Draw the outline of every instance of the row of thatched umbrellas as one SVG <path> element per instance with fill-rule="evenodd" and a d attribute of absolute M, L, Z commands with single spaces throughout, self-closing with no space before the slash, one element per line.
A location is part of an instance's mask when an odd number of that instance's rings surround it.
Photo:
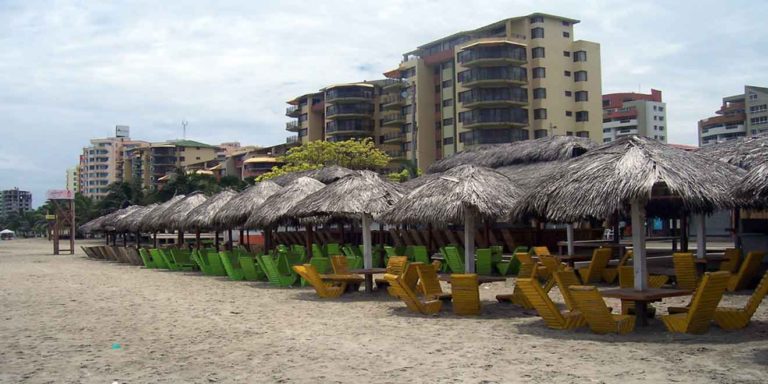
<path fill-rule="evenodd" d="M 228 190 L 208 199 L 199 194 L 176 198 L 154 207 L 129 207 L 88 223 L 93 228 L 133 231 L 194 230 L 244 228 L 268 228 L 282 224 L 307 224 L 307 236 L 311 235 L 311 224 L 334 218 L 358 219 L 362 222 L 365 268 L 371 268 L 372 250 L 370 228 L 373 221 L 395 224 L 433 224 L 464 223 L 465 228 L 474 228 L 477 221 L 513 221 L 534 217 L 543 218 L 551 222 L 571 223 L 590 218 L 606 219 L 616 212 L 630 212 L 632 224 L 636 289 L 645 289 L 646 275 L 644 228 L 646 212 L 663 217 L 690 213 L 703 215 L 722 208 L 766 205 L 768 171 L 764 165 L 757 164 L 747 177 L 743 169 L 707 154 L 687 151 L 649 139 L 632 136 L 599 146 L 585 139 L 557 136 L 483 148 L 463 152 L 434 163 L 426 175 L 402 184 L 394 184 L 369 171 L 352 171 L 337 167 L 286 175 L 272 181 L 261 182 L 239 194 Z M 465 230 L 465 265 L 469 273 L 474 269 L 474 230 Z M 569 243 L 573 240 L 569 229 Z"/>

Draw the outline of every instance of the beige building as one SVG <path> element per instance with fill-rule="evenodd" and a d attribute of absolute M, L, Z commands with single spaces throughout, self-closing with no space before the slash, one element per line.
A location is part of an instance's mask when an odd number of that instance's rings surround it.
<path fill-rule="evenodd" d="M 66 189 L 73 192 L 78 193 L 80 185 L 80 172 L 79 174 L 80 166 L 78 165 L 67 169 L 66 172 Z"/>
<path fill-rule="evenodd" d="M 507 19 L 474 30 L 461 32 L 433 41 L 405 54 L 400 66 L 384 74 L 387 80 L 330 86 L 317 93 L 306 94 L 290 101 L 287 115 L 298 119 L 287 123 L 286 129 L 299 134 L 288 138 L 288 143 L 298 143 L 310 140 L 340 140 L 352 137 L 369 136 L 396 160 L 409 160 L 423 170 L 436 160 L 474 145 L 503 143 L 552 135 L 576 135 L 602 142 L 600 44 L 574 39 L 574 26 L 579 20 L 537 13 L 526 16 Z"/>
<path fill-rule="evenodd" d="M 146 146 L 150 144 L 143 141 L 130 140 L 128 126 L 116 126 L 116 136 L 102 139 L 92 139 L 89 147 L 84 147 L 80 158 L 79 173 L 79 191 L 84 195 L 96 199 L 100 199 L 107 195 L 106 187 L 110 184 L 124 181 L 125 153 L 133 149 Z"/>
<path fill-rule="evenodd" d="M 745 86 L 745 90 L 743 94 L 736 95 L 723 98 L 721 108 L 715 112 L 717 116 L 709 117 L 698 122 L 699 138 L 699 145 L 704 146 L 754 135 L 768 131 L 768 87 Z"/>
<path fill-rule="evenodd" d="M 215 160 L 220 149 L 219 147 L 190 140 L 177 140 L 160 143 L 151 143 L 146 146 L 134 148 L 127 153 L 124 171 L 124 177 L 125 181 L 139 180 L 145 189 L 155 189 L 159 179 L 167 175 L 175 173 L 179 169 L 183 169 L 194 164 Z"/>

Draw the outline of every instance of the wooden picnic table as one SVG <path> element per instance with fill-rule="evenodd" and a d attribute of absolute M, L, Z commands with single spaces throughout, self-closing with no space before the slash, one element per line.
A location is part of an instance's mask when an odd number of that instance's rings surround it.
<path fill-rule="evenodd" d="M 607 289 L 601 292 L 604 297 L 617 298 L 621 300 L 622 308 L 630 302 L 635 302 L 636 324 L 640 326 L 648 326 L 647 315 L 648 303 L 662 300 L 663 298 L 672 297 L 684 296 L 692 294 L 692 290 L 659 288 L 649 288 L 643 291 L 638 291 L 632 288 Z"/>
<path fill-rule="evenodd" d="M 354 269 L 350 270 L 351 273 L 356 274 L 360 274 L 364 275 L 365 283 L 365 293 L 373 293 L 373 274 L 381 274 L 386 273 L 387 269 L 386 268 L 376 267 L 378 268 L 358 269 Z"/>
<path fill-rule="evenodd" d="M 503 282 L 508 279 L 505 277 L 498 276 L 478 275 L 478 284 L 481 285 L 486 283 L 499 282 Z M 439 280 L 448 282 L 450 285 L 451 281 L 451 274 L 439 274 L 438 276 Z"/>

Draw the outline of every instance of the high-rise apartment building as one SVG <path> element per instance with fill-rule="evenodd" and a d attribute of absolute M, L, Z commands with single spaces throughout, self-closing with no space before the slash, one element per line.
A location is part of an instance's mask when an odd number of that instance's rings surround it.
<path fill-rule="evenodd" d="M 80 183 L 79 190 L 83 195 L 97 199 L 103 198 L 107 193 L 106 189 L 109 184 L 123 181 L 125 152 L 133 148 L 147 146 L 148 142 L 131 140 L 129 134 L 129 128 L 125 126 L 116 126 L 116 137 L 90 140 L 91 145 L 83 148 L 79 169 L 80 177 Z"/>
<path fill-rule="evenodd" d="M 0 217 L 8 215 L 12 213 L 22 213 L 32 209 L 32 192 L 19 190 L 19 188 L 12 188 L 14 189 L 0 191 Z"/>
<path fill-rule="evenodd" d="M 474 145 L 503 143 L 552 135 L 576 135 L 602 142 L 600 46 L 596 43 L 574 39 L 574 26 L 578 20 L 538 13 L 507 19 L 474 30 L 461 32 L 433 41 L 405 54 L 399 67 L 385 73 L 386 80 L 331 86 L 318 93 L 307 94 L 290 101 L 286 115 L 298 118 L 285 126 L 299 135 L 287 138 L 289 143 L 328 139 L 340 140 L 352 137 L 370 136 L 395 159 L 410 160 L 423 170 L 436 160 Z"/>
<path fill-rule="evenodd" d="M 718 115 L 698 121 L 699 141 L 699 146 L 709 145 L 742 137 L 749 136 L 768 131 L 768 87 L 745 86 L 744 93 L 723 98 L 721 108 L 714 113 Z"/>
<path fill-rule="evenodd" d="M 79 165 L 66 169 L 66 189 L 75 193 L 79 192 L 80 180 L 80 176 L 79 172 L 80 168 Z"/>
<path fill-rule="evenodd" d="M 662 91 L 652 89 L 650 94 L 634 93 L 617 93 L 602 95 L 602 106 L 603 110 L 602 123 L 603 142 L 610 142 L 623 136 L 634 135 L 652 138 L 667 143 L 667 136 L 666 105 L 662 100 Z"/>
<path fill-rule="evenodd" d="M 126 152 L 123 179 L 128 182 L 139 179 L 144 189 L 153 189 L 157 187 L 158 180 L 167 175 L 175 173 L 178 169 L 182 169 L 192 164 L 215 160 L 221 150 L 218 146 L 214 146 L 190 140 L 177 140 L 161 143 L 149 143 L 145 146 L 136 147 Z"/>

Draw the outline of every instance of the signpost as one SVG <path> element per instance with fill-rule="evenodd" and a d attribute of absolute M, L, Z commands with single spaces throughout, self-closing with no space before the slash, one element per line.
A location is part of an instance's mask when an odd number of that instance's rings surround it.
<path fill-rule="evenodd" d="M 75 237 L 76 231 L 74 197 L 74 192 L 67 190 L 49 190 L 45 196 L 51 201 L 55 211 L 53 215 L 46 215 L 47 220 L 50 216 L 54 216 L 53 233 L 53 255 L 59 255 L 61 251 L 68 251 L 73 255 L 75 250 Z M 62 230 L 69 228 L 69 241 L 70 245 L 69 249 L 60 249 L 59 242 Z"/>

